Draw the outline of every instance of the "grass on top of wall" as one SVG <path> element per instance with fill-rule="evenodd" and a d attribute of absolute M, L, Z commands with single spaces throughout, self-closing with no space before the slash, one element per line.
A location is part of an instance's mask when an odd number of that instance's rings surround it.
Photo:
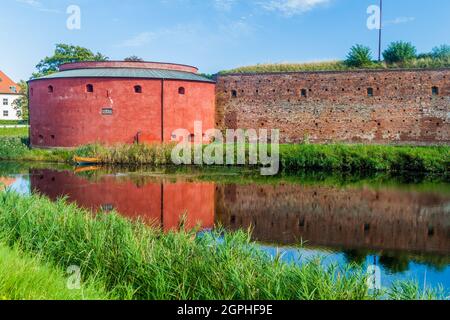
<path fill-rule="evenodd" d="M 280 169 L 289 172 L 293 172 L 307 169 L 346 172 L 368 171 L 379 172 L 393 172 L 397 173 L 406 172 L 431 173 L 448 175 L 450 168 L 450 146 L 420 147 L 398 146 L 364 145 L 329 144 L 330 145 L 293 144 L 293 145 L 280 145 Z M 0 138 L 0 160 L 18 160 L 29 161 L 62 162 L 71 163 L 74 156 L 99 158 L 102 164 L 123 165 L 142 165 L 146 164 L 155 166 L 172 165 L 171 156 L 173 144 L 155 144 L 151 145 L 143 144 L 120 144 L 107 147 L 100 144 L 89 145 L 70 150 L 64 149 L 30 149 L 27 145 L 27 140 L 20 138 Z M 247 144 L 246 149 L 248 153 L 249 146 Z"/>
<path fill-rule="evenodd" d="M 359 70 L 356 68 L 350 67 L 343 61 L 320 61 L 322 62 L 299 63 L 273 63 L 261 64 L 249 66 L 245 66 L 219 72 L 220 75 L 232 74 L 261 73 L 293 72 L 303 72 L 326 71 L 346 71 Z M 427 58 L 418 58 L 404 62 L 401 64 L 390 64 L 374 62 L 369 65 L 364 67 L 365 70 L 379 70 L 402 69 L 425 69 L 450 68 L 450 58 L 437 59 Z"/>
<path fill-rule="evenodd" d="M 283 263 L 279 257 L 273 259 L 251 242 L 249 232 L 228 233 L 219 231 L 198 235 L 196 230 L 189 231 L 180 226 L 180 230 L 167 233 L 137 221 L 130 221 L 113 212 L 109 214 L 93 214 L 63 200 L 53 202 L 46 198 L 36 195 L 25 197 L 9 192 L 2 192 L 0 196 L 0 241 L 11 246 L 18 246 L 29 254 L 38 255 L 50 263 L 64 270 L 71 265 L 80 265 L 83 279 L 103 284 L 107 292 L 120 299 L 168 300 L 191 299 L 209 300 L 222 299 L 228 300 L 241 299 L 269 300 L 274 299 L 359 300 L 379 298 L 400 299 L 431 299 L 444 297 L 437 290 L 421 293 L 416 284 L 399 282 L 391 289 L 379 292 L 377 296 L 372 296 L 367 289 L 365 271 L 355 266 L 339 267 L 335 266 L 325 267 L 317 259 L 301 265 Z"/>
<path fill-rule="evenodd" d="M 91 300 L 106 299 L 106 294 L 96 288 L 97 284 L 93 285 L 89 285 L 83 284 L 80 289 L 75 290 L 71 290 L 67 288 L 68 276 L 63 271 L 56 268 L 47 263 L 42 262 L 39 258 L 29 256 L 16 247 L 10 248 L 0 243 L 0 300 Z"/>

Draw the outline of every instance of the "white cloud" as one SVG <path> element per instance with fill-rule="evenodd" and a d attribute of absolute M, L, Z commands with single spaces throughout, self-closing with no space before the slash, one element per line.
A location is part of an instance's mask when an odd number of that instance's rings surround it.
<path fill-rule="evenodd" d="M 151 32 L 142 32 L 126 40 L 121 44 L 118 46 L 125 47 L 138 47 L 143 46 L 149 43 L 154 39 L 155 39 L 155 34 Z"/>
<path fill-rule="evenodd" d="M 117 45 L 119 47 L 140 47 L 148 45 L 157 40 L 169 40 L 173 42 L 182 42 L 197 34 L 197 27 L 190 25 L 179 25 L 169 28 L 163 28 L 153 31 L 145 31 L 135 35 L 128 39 Z M 179 36 L 182 35 L 182 37 Z"/>
<path fill-rule="evenodd" d="M 62 12 L 61 11 L 57 9 L 53 9 L 45 7 L 40 1 L 36 0 L 16 0 L 16 2 L 22 3 L 27 5 L 33 8 L 42 12 L 58 13 Z"/>
<path fill-rule="evenodd" d="M 238 0 L 213 0 L 214 7 L 219 10 L 222 11 L 230 11 L 232 7 L 236 2 Z"/>
<path fill-rule="evenodd" d="M 276 11 L 280 12 L 285 15 L 290 16 L 304 13 L 322 5 L 328 4 L 332 0 L 269 0 L 267 1 L 260 2 L 260 4 L 265 10 L 272 11 Z"/>
<path fill-rule="evenodd" d="M 385 26 L 390 25 L 402 24 L 407 23 L 414 21 L 415 21 L 415 17 L 398 17 L 394 19 L 386 21 L 383 23 Z"/>

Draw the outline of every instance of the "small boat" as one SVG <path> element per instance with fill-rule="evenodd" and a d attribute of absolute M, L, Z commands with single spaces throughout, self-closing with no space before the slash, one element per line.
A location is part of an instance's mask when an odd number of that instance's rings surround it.
<path fill-rule="evenodd" d="M 100 167 L 99 166 L 95 166 L 89 165 L 91 166 L 81 166 L 74 169 L 74 173 L 82 173 L 96 171 L 100 169 Z"/>
<path fill-rule="evenodd" d="M 79 165 L 88 165 L 97 164 L 101 163 L 101 160 L 97 158 L 90 158 L 78 157 L 74 157 L 73 161 Z"/>

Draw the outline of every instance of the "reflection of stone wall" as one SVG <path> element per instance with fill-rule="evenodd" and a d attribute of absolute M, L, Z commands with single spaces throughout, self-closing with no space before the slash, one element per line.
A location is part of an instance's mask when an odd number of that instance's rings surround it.
<path fill-rule="evenodd" d="M 405 70 L 342 72 L 313 72 L 225 75 L 218 77 L 216 89 L 216 126 L 222 129 L 229 128 L 255 128 L 280 129 L 282 142 L 301 142 L 307 137 L 313 142 L 341 141 L 346 142 L 433 144 L 450 142 L 450 68 L 441 70 Z M 437 87 L 438 91 L 433 94 L 432 87 Z M 373 97 L 368 94 L 369 88 L 373 91 Z"/>
<path fill-rule="evenodd" d="M 31 170 L 31 188 L 52 199 L 67 196 L 69 201 L 75 202 L 81 206 L 96 211 L 100 210 L 107 211 L 115 209 L 123 215 L 133 219 L 140 217 L 150 223 L 162 224 L 165 230 L 177 228 L 183 215 L 187 216 L 187 227 L 191 228 L 200 223 L 207 228 L 212 228 L 214 223 L 214 183 L 170 183 L 162 181 L 135 183 L 129 179 L 119 179 L 113 176 L 104 176 L 94 182 L 67 171 L 37 170 Z"/>
<path fill-rule="evenodd" d="M 302 239 L 312 246 L 340 247 L 354 249 L 361 248 L 450 253 L 450 197 L 404 191 L 400 191 L 393 189 L 376 191 L 372 189 L 356 188 L 341 189 L 330 187 L 309 187 L 294 185 L 265 186 L 251 185 L 227 186 L 219 186 L 216 195 L 216 219 L 231 229 L 246 228 L 251 225 L 254 227 L 254 236 L 256 240 L 289 244 L 299 243 Z"/>

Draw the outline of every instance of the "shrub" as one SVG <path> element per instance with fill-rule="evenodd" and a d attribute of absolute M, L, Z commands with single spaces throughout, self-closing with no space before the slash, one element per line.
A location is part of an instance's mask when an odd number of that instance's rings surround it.
<path fill-rule="evenodd" d="M 358 44 L 351 48 L 346 60 L 345 61 L 346 65 L 350 67 L 355 67 L 359 68 L 367 66 L 371 64 L 373 59 L 371 50 L 369 47 Z"/>
<path fill-rule="evenodd" d="M 383 56 L 386 63 L 393 64 L 397 63 L 400 64 L 405 62 L 411 60 L 415 59 L 417 55 L 417 51 L 415 47 L 411 43 L 407 42 L 397 41 L 399 42 L 394 42 L 390 44 L 388 48 L 383 52 Z"/>
<path fill-rule="evenodd" d="M 449 59 L 450 57 L 450 45 L 443 45 L 433 48 L 431 55 L 433 58 L 438 59 Z"/>

